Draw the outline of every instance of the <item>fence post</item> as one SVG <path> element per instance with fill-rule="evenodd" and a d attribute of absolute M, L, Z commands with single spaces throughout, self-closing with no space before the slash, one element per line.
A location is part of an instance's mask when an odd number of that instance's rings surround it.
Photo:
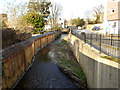
<path fill-rule="evenodd" d="M 92 48 L 92 34 L 90 34 L 90 44 Z"/>
<path fill-rule="evenodd" d="M 120 33 L 118 33 L 118 49 L 120 49 Z M 119 50 L 117 50 L 118 54 L 118 57 L 119 55 Z M 120 60 L 120 57 L 117 58 L 119 58 Z M 119 62 L 120 64 L 120 61 Z"/>
<path fill-rule="evenodd" d="M 40 39 L 40 49 L 41 47 L 41 37 Z"/>
<path fill-rule="evenodd" d="M 86 44 L 86 33 L 84 37 L 84 41 Z"/>
<path fill-rule="evenodd" d="M 101 52 L 101 33 L 100 36 L 100 45 L 99 43 L 100 47 L 100 54 Z"/>
<path fill-rule="evenodd" d="M 96 42 L 97 40 L 97 33 L 96 35 Z"/>
<path fill-rule="evenodd" d="M 112 33 L 111 35 L 111 47 L 112 45 Z"/>
<path fill-rule="evenodd" d="M 47 45 L 48 43 L 48 35 L 46 35 L 47 37 Z"/>
<path fill-rule="evenodd" d="M 27 67 L 26 56 L 25 52 L 25 48 L 23 49 L 24 51 L 23 50 L 24 54 L 24 71 L 26 72 Z"/>

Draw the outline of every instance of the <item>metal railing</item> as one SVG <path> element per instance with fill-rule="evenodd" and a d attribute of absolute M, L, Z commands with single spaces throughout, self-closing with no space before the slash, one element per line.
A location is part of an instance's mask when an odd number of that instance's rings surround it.
<path fill-rule="evenodd" d="M 100 51 L 101 54 L 101 52 L 113 57 L 118 58 L 120 58 L 120 35 L 111 35 L 113 34 L 109 35 L 95 34 L 87 34 L 83 33 L 79 34 L 78 33 L 74 33 L 72 34 L 78 37 L 78 38 L 82 40 L 86 43 L 90 45 L 90 46 L 95 48 Z"/>

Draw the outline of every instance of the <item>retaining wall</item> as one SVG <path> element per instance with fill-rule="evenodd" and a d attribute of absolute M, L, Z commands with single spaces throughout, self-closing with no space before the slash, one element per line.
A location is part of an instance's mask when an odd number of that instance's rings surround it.
<path fill-rule="evenodd" d="M 78 38 L 74 36 L 71 34 L 69 34 L 69 44 L 74 54 L 77 59 L 77 60 L 83 69 L 84 73 L 85 72 L 87 80 L 88 86 L 90 88 L 120 88 L 120 81 L 119 77 L 120 73 L 120 64 L 119 64 L 116 62 L 109 60 L 105 58 L 100 57 L 102 56 L 106 56 L 106 55 L 102 53 L 100 55 L 100 52 L 94 48 L 92 47 L 89 46 L 91 45 L 86 44 Z"/>
<path fill-rule="evenodd" d="M 3 61 L 2 70 L 2 88 L 10 88 L 14 86 L 15 84 L 28 69 L 29 67 L 32 63 L 34 59 L 33 58 L 36 53 L 38 50 L 38 49 L 43 47 L 48 44 L 54 40 L 55 40 L 55 33 L 51 32 L 53 33 L 50 33 L 33 37 L 27 40 L 11 46 L 7 48 L 5 48 L 2 52 L 2 58 L 3 56 L 2 61 Z"/>

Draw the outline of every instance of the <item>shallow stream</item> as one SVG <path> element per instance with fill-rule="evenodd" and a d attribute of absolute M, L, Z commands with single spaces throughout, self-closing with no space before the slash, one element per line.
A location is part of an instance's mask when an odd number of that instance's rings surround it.
<path fill-rule="evenodd" d="M 54 49 L 53 44 L 58 43 L 62 40 L 63 37 L 67 36 L 67 34 L 63 34 L 61 37 L 47 46 L 43 48 L 38 52 L 36 56 L 35 61 L 31 67 L 23 77 L 20 81 L 16 87 L 17 88 L 76 88 L 76 87 L 69 79 L 59 68 L 50 57 L 50 53 L 49 53 L 52 49 L 53 47 Z"/>

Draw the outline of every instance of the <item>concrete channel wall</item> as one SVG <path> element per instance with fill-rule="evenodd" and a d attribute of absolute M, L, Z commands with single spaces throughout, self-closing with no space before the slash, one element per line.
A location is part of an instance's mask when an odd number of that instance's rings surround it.
<path fill-rule="evenodd" d="M 116 62 L 109 60 L 105 58 L 100 57 L 102 56 L 106 56 L 106 55 L 102 53 L 100 55 L 100 52 L 94 48 L 92 47 L 89 46 L 91 45 L 86 44 L 78 38 L 71 34 L 69 34 L 69 44 L 74 54 L 77 59 L 77 60 L 83 69 L 83 70 L 86 75 L 88 86 L 90 88 L 120 88 L 120 81 L 119 77 L 120 73 L 120 64 L 119 64 Z"/>
<path fill-rule="evenodd" d="M 2 51 L 2 55 L 3 59 L 2 60 L 3 63 L 2 68 L 2 88 L 9 88 L 13 87 L 16 83 L 28 69 L 34 60 L 33 58 L 38 50 L 51 42 L 55 40 L 55 35 L 59 33 L 55 32 L 51 32 L 53 33 L 50 33 L 33 37 L 27 40 L 11 46 L 7 48 Z"/>

